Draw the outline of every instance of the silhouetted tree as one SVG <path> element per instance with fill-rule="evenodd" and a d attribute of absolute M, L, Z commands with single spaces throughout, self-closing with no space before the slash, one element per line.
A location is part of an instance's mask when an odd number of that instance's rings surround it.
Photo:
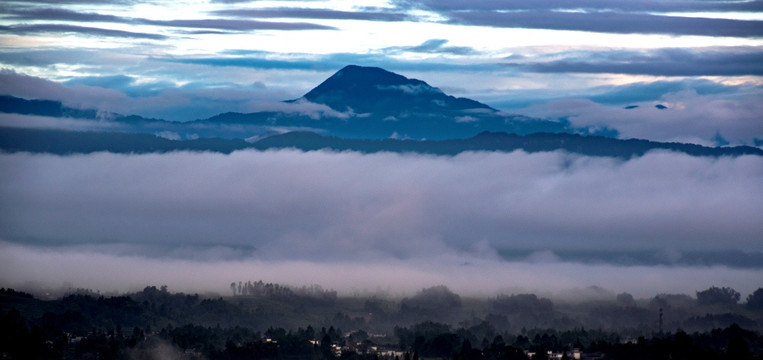
<path fill-rule="evenodd" d="M 739 292 L 729 287 L 724 287 L 720 288 L 713 286 L 706 290 L 697 292 L 697 302 L 704 305 L 713 304 L 735 304 L 739 301 L 741 296 Z"/>
<path fill-rule="evenodd" d="M 624 305 L 631 306 L 635 304 L 634 299 L 632 295 L 626 292 L 617 295 L 616 300 Z"/>
<path fill-rule="evenodd" d="M 746 304 L 749 308 L 756 309 L 763 309 L 763 288 L 758 288 L 757 290 L 748 296 L 746 300 Z"/>

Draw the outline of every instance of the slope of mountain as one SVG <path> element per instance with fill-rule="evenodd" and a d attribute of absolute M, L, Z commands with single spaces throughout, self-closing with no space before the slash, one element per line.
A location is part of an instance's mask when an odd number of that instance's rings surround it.
<path fill-rule="evenodd" d="M 307 101 L 326 105 L 339 112 L 369 113 L 377 115 L 392 115 L 403 112 L 437 113 L 446 111 L 485 110 L 492 112 L 498 112 L 489 106 L 470 99 L 453 97 L 445 94 L 439 89 L 432 87 L 424 81 L 408 78 L 377 67 L 363 67 L 355 65 L 349 65 L 339 71 L 303 96 Z"/>

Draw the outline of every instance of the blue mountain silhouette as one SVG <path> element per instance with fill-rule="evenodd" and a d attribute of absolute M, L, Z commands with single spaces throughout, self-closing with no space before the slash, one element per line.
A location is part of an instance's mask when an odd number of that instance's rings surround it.
<path fill-rule="evenodd" d="M 451 111 L 460 111 L 474 109 L 497 111 L 489 106 L 480 102 L 465 98 L 459 98 L 447 95 L 437 88 L 433 87 L 421 80 L 407 78 L 401 75 L 376 67 L 365 67 L 354 65 L 349 65 L 339 71 L 303 96 L 306 100 L 316 103 L 324 104 L 339 112 L 352 111 L 356 113 L 366 113 L 390 115 L 403 112 L 424 113 L 437 113 Z"/>
<path fill-rule="evenodd" d="M 407 78 L 380 68 L 351 65 L 340 70 L 293 103 L 306 102 L 323 104 L 335 111 L 320 115 L 293 112 L 223 113 L 207 119 L 184 122 L 175 122 L 130 115 L 109 114 L 110 121 L 120 123 L 119 132 L 102 132 L 99 111 L 69 108 L 56 101 L 23 99 L 10 96 L 0 96 L 0 113 L 10 113 L 92 120 L 94 131 L 87 132 L 0 127 L 0 151 L 26 151 L 64 154 L 100 151 L 123 152 L 161 152 L 183 150 L 228 152 L 248 148 L 261 149 L 291 147 L 306 150 L 326 149 L 368 152 L 385 151 L 452 155 L 464 151 L 549 151 L 560 150 L 588 155 L 628 158 L 641 155 L 654 149 L 677 151 L 697 156 L 733 156 L 745 154 L 763 155 L 760 149 L 748 146 L 715 148 L 688 144 L 655 142 L 636 139 L 623 140 L 605 136 L 583 136 L 578 134 L 591 134 L 587 129 L 577 129 L 562 121 L 548 121 L 504 113 L 478 101 L 450 96 L 420 80 Z"/>

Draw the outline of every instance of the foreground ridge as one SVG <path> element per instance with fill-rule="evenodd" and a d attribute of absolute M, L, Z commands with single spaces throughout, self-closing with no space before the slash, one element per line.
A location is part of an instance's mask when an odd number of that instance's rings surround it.
<path fill-rule="evenodd" d="M 63 154 L 100 152 L 129 153 L 140 153 L 182 151 L 205 151 L 225 153 L 246 149 L 256 149 L 261 150 L 291 148 L 307 151 L 321 150 L 342 151 L 355 151 L 365 153 L 385 152 L 430 154 L 447 156 L 469 151 L 486 151 L 509 152 L 519 150 L 530 152 L 562 151 L 591 156 L 626 158 L 643 155 L 650 151 L 661 150 L 679 152 L 694 156 L 730 156 L 753 155 L 763 156 L 763 150 L 748 146 L 726 147 L 709 147 L 692 144 L 659 142 L 637 139 L 622 140 L 600 136 L 587 136 L 563 133 L 537 133 L 525 135 L 510 134 L 502 132 L 484 132 L 468 139 L 426 140 L 384 139 L 352 139 L 321 135 L 311 132 L 297 131 L 266 137 L 255 142 L 249 142 L 239 139 L 208 138 L 192 140 L 172 140 L 149 134 L 142 134 L 31 129 L 0 127 L 0 150 L 8 152 L 29 152 Z"/>

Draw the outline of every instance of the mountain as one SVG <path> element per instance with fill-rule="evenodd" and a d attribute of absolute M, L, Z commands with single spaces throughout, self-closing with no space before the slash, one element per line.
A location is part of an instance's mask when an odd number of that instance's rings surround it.
<path fill-rule="evenodd" d="M 337 111 L 341 112 L 368 113 L 378 115 L 393 115 L 406 112 L 411 113 L 422 113 L 457 112 L 467 110 L 497 112 L 497 110 L 479 102 L 469 99 L 450 96 L 420 80 L 408 78 L 377 67 L 363 67 L 355 65 L 350 65 L 340 70 L 303 96 L 304 99 L 314 103 L 324 104 Z"/>
<path fill-rule="evenodd" d="M 499 131 L 521 134 L 540 132 L 553 132 L 588 131 L 583 129 L 574 129 L 565 121 L 550 121 L 503 113 L 475 100 L 450 96 L 420 80 L 407 78 L 380 68 L 349 65 L 340 70 L 298 99 L 285 101 L 297 108 L 308 103 L 323 105 L 334 112 L 323 112 L 317 120 L 315 114 L 294 113 L 226 113 L 196 122 L 201 125 L 212 124 L 236 124 L 240 126 L 260 125 L 289 130 L 307 130 L 323 134 L 347 138 L 378 139 L 394 137 L 424 139 L 466 138 L 484 131 Z"/>
<path fill-rule="evenodd" d="M 210 137 L 248 139 L 297 130 L 304 130 L 334 136 L 349 138 L 378 139 L 394 137 L 420 139 L 468 138 L 484 131 L 490 131 L 526 134 L 537 132 L 588 132 L 587 129 L 573 129 L 567 121 L 549 121 L 504 113 L 478 101 L 450 96 L 420 80 L 407 78 L 380 68 L 349 65 L 340 70 L 300 98 L 284 102 L 282 111 L 263 111 L 248 113 L 222 113 L 209 118 L 183 122 L 177 122 L 104 112 L 91 109 L 80 110 L 65 106 L 58 101 L 21 99 L 10 96 L 0 96 L 0 112 L 53 117 L 73 118 L 117 123 L 119 131 L 132 133 L 143 132 L 171 134 L 173 138 L 189 139 Z M 326 105 L 323 111 L 317 105 Z M 101 126 L 95 126 L 95 130 L 100 130 Z"/>

